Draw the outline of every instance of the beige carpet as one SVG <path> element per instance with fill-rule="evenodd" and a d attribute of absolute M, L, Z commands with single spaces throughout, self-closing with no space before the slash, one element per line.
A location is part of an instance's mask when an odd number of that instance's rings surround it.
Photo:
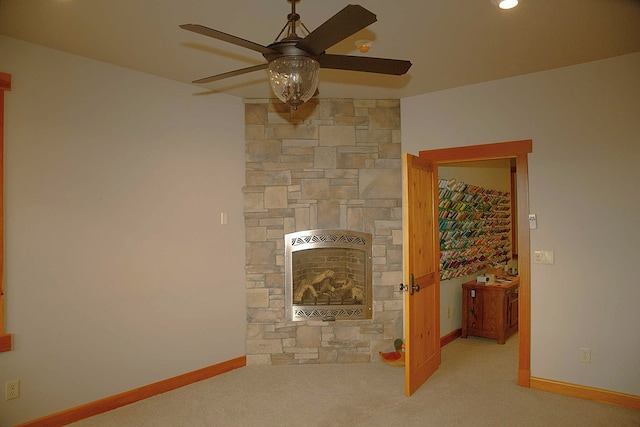
<path fill-rule="evenodd" d="M 441 368 L 410 399 L 404 396 L 404 371 L 402 367 L 392 367 L 377 361 L 369 364 L 278 366 L 249 366 L 73 424 L 77 427 L 100 426 L 172 427 L 179 426 L 308 426 L 312 427 L 355 426 L 552 426 L 640 426 L 640 411 L 520 387 L 516 386 L 517 364 L 517 336 L 512 336 L 503 347 L 493 341 L 479 338 L 458 339 L 443 348 Z"/>

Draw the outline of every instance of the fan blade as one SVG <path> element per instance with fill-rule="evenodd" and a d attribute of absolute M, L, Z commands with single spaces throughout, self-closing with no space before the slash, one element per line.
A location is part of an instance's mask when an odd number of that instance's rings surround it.
<path fill-rule="evenodd" d="M 225 33 L 197 24 L 184 24 L 179 26 L 180 28 L 220 40 L 243 47 L 265 54 L 273 54 L 277 52 L 265 46 Z"/>
<path fill-rule="evenodd" d="M 295 45 L 297 47 L 315 56 L 319 55 L 328 48 L 373 23 L 377 20 L 376 15 L 359 5 L 348 5 L 343 9 L 321 25 Z"/>
<path fill-rule="evenodd" d="M 410 61 L 390 59 L 355 56 L 323 54 L 319 60 L 321 68 L 347 70 L 376 73 L 384 74 L 399 75 L 405 74 L 412 65 Z"/>
<path fill-rule="evenodd" d="M 204 78 L 193 81 L 193 83 L 197 83 L 201 84 L 204 83 L 208 83 L 226 78 L 244 74 L 251 72 L 260 70 L 265 69 L 269 66 L 266 62 L 265 64 L 261 64 L 254 66 L 236 70 Z"/>

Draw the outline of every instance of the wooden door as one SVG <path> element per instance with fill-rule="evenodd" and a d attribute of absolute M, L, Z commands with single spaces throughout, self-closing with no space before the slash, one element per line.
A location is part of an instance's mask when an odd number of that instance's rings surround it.
<path fill-rule="evenodd" d="M 439 240 L 437 216 L 437 179 L 432 162 L 406 153 L 403 158 L 404 242 L 404 285 L 409 287 L 404 297 L 405 355 L 405 394 L 409 396 L 428 379 L 441 363 L 440 340 L 440 292 L 439 269 Z"/>

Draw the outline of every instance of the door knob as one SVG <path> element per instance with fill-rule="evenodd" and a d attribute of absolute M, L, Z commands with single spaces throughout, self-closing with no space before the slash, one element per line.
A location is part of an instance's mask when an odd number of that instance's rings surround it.
<path fill-rule="evenodd" d="M 413 274 L 410 274 L 410 285 L 406 285 L 402 283 L 399 286 L 400 291 L 408 291 L 412 296 L 414 292 L 419 292 L 421 288 L 420 289 L 420 285 L 414 285 L 414 278 Z"/>

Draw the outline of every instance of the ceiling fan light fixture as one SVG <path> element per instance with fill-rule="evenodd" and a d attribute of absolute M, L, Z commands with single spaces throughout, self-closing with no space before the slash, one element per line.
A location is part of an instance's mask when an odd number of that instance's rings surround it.
<path fill-rule="evenodd" d="M 493 4 L 497 6 L 502 9 L 511 9 L 517 6 L 519 2 L 517 1 L 519 0 L 491 0 Z"/>
<path fill-rule="evenodd" d="M 287 17 L 287 22 L 273 42 L 267 46 L 197 24 L 182 24 L 180 28 L 249 49 L 260 53 L 268 62 L 196 80 L 193 83 L 207 83 L 260 70 L 268 69 L 270 84 L 275 95 L 294 110 L 317 94 L 320 67 L 329 69 L 365 72 L 389 75 L 404 75 L 412 65 L 410 61 L 384 58 L 375 58 L 350 55 L 327 54 L 326 50 L 377 21 L 376 15 L 359 5 L 349 4 L 311 32 L 302 24 L 294 6 L 301 0 L 288 0 L 291 5 L 291 12 Z M 308 34 L 303 37 L 298 36 L 296 29 L 298 25 Z"/>
<path fill-rule="evenodd" d="M 272 89 L 276 96 L 295 110 L 314 95 L 318 85 L 320 64 L 315 58 L 303 56 L 282 56 L 269 62 L 269 76 Z"/>

